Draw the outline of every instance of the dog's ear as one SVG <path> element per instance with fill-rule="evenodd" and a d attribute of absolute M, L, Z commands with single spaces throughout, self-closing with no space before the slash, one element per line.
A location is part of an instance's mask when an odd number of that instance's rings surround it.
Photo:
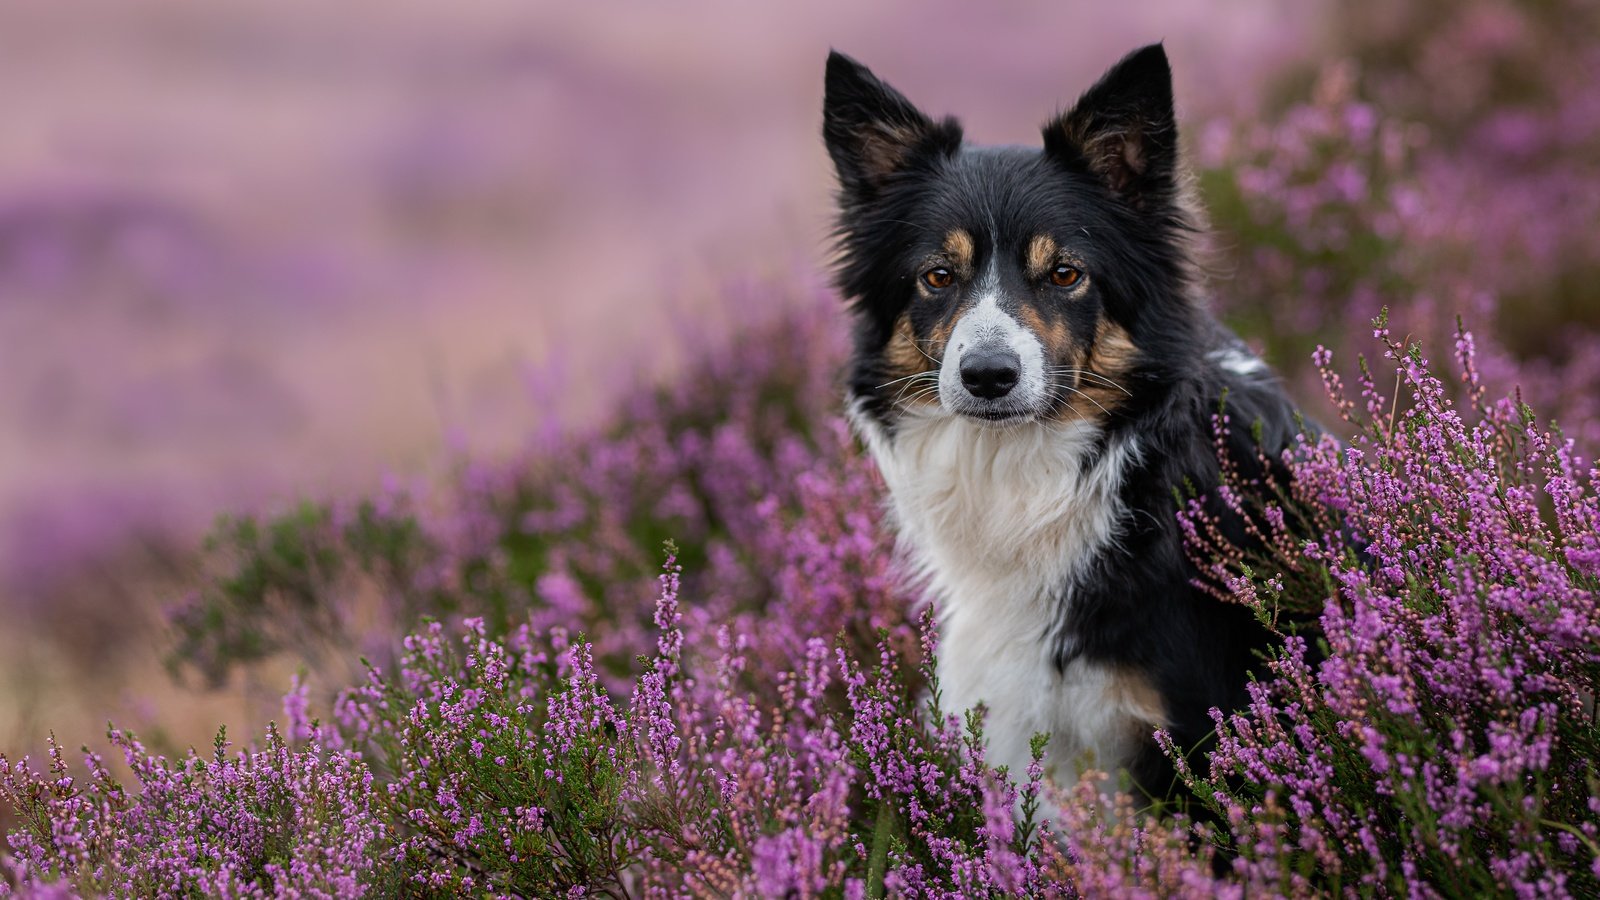
<path fill-rule="evenodd" d="M 1178 136 L 1174 116 L 1171 70 L 1162 45 L 1152 44 L 1132 52 L 1116 64 L 1066 112 L 1047 124 L 1042 131 L 1046 153 L 1072 168 L 1092 173 L 1115 193 L 1137 209 L 1151 211 L 1175 201 L 1178 189 Z"/>
<path fill-rule="evenodd" d="M 892 177 L 933 154 L 952 154 L 961 142 L 961 128 L 952 118 L 936 123 L 902 95 L 874 75 L 867 67 L 836 51 L 831 51 L 826 65 L 823 135 L 847 199 L 859 201 L 872 198 Z"/>

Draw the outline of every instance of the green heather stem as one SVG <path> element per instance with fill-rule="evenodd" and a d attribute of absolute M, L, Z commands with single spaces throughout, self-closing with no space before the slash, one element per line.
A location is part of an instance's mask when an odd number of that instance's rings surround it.
<path fill-rule="evenodd" d="M 1569 824 L 1548 819 L 1541 818 L 1539 822 L 1542 826 L 1558 829 L 1570 833 L 1586 846 L 1592 856 L 1600 857 L 1600 847 L 1581 830 Z"/>
<path fill-rule="evenodd" d="M 888 802 L 880 802 L 877 819 L 875 824 L 866 883 L 867 897 L 875 900 L 884 896 L 885 881 L 888 847 L 893 824 L 893 810 Z"/>

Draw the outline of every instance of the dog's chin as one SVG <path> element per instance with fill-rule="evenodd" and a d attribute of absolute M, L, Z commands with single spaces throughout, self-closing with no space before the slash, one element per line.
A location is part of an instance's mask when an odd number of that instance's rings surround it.
<path fill-rule="evenodd" d="M 1033 422 L 1039 419 L 1039 412 L 1029 407 L 1009 404 L 985 404 L 962 404 L 948 411 L 956 417 L 966 419 L 987 427 L 1003 428 Z"/>

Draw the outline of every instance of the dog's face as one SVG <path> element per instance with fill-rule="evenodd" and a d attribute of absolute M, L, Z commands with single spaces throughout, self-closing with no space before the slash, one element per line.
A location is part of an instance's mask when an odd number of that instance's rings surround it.
<path fill-rule="evenodd" d="M 888 417 L 908 410 L 999 423 L 1106 417 L 1131 394 L 1127 381 L 1150 349 L 1150 320 L 1168 296 L 1182 292 L 1184 214 L 1177 183 L 1170 75 L 1163 50 L 1153 45 L 1120 62 L 1068 112 L 1044 127 L 1044 149 L 966 146 L 953 119 L 936 123 L 857 63 L 835 52 L 828 63 L 824 133 L 840 179 L 840 283 L 860 316 L 854 390 Z"/>

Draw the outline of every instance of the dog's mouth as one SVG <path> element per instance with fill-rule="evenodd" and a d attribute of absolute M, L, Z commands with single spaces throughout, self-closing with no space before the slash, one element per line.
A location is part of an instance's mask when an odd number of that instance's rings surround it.
<path fill-rule="evenodd" d="M 997 411 L 979 411 L 966 414 L 972 418 L 990 422 L 1006 422 L 1030 418 L 1032 417 L 1025 412 Z"/>
<path fill-rule="evenodd" d="M 1036 410 L 1017 405 L 989 406 L 973 407 L 963 404 L 964 408 L 958 408 L 952 411 L 957 415 L 988 425 L 1010 425 L 1032 421 L 1039 417 Z"/>
<path fill-rule="evenodd" d="M 1039 400 L 1039 390 L 1019 385 L 1019 389 L 998 397 L 988 397 L 976 396 L 969 390 L 959 388 L 953 391 L 941 391 L 940 403 L 945 413 L 986 425 L 1007 426 L 1037 421 L 1048 414 L 1048 409 Z"/>

